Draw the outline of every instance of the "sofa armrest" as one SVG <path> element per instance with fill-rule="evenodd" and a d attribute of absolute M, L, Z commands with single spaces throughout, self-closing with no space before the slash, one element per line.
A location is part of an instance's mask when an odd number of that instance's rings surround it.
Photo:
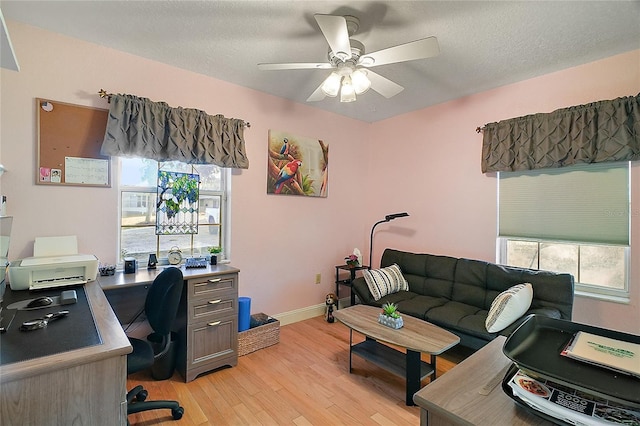
<path fill-rule="evenodd" d="M 364 277 L 357 277 L 352 283 L 352 290 L 358 297 L 363 304 L 370 305 L 376 305 L 376 301 L 370 291 Z"/>

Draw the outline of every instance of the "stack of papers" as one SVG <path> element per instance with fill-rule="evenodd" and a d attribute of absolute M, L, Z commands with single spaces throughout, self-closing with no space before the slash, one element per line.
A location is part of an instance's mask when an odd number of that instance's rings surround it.
<path fill-rule="evenodd" d="M 579 331 L 561 354 L 570 358 L 589 363 L 618 372 L 631 375 L 640 378 L 640 344 L 623 341 L 589 333 Z"/>
<path fill-rule="evenodd" d="M 508 383 L 514 395 L 532 408 L 569 424 L 582 426 L 599 425 L 610 425 L 621 424 L 629 426 L 640 426 L 640 409 L 628 406 L 596 396 L 541 378 L 532 378 L 520 369 Z"/>

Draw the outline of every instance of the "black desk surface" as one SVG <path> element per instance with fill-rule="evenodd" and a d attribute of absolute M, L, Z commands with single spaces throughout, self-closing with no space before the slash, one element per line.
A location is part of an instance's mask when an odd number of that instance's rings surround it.
<path fill-rule="evenodd" d="M 4 365 L 101 344 L 102 341 L 95 324 L 94 318 L 83 285 L 64 289 L 74 289 L 77 294 L 77 303 L 66 305 L 49 306 L 41 309 L 33 310 L 7 310 L 8 306 L 15 302 L 46 296 L 60 296 L 61 288 L 35 291 L 12 291 L 7 288 L 2 305 L 3 325 L 8 324 L 8 318 L 16 314 L 7 332 L 0 335 L 0 365 Z M 68 310 L 69 314 L 65 317 L 52 322 L 44 328 L 31 331 L 20 331 L 20 326 L 23 322 L 43 317 L 46 313 L 54 313 L 63 310 Z"/>

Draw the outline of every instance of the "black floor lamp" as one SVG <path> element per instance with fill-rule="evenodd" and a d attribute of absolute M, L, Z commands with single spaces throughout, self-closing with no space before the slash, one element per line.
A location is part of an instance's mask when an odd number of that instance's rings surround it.
<path fill-rule="evenodd" d="M 369 267 L 371 270 L 372 264 L 372 252 L 373 238 L 374 230 L 376 227 L 378 225 L 385 222 L 388 222 L 397 218 L 410 216 L 407 212 L 401 212 L 403 213 L 398 213 L 387 215 L 386 215 L 384 220 L 379 221 L 374 224 L 371 230 L 370 240 L 369 255 Z"/>

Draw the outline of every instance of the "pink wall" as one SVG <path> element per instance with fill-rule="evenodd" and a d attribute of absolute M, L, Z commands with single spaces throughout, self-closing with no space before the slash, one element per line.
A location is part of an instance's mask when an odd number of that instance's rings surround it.
<path fill-rule="evenodd" d="M 325 294 L 333 290 L 334 266 L 356 247 L 363 247 L 365 239 L 357 220 L 360 200 L 353 193 L 353 182 L 360 182 L 365 167 L 356 161 L 363 148 L 369 126 L 365 123 L 342 117 L 180 69 L 10 21 L 8 27 L 21 68 L 20 72 L 1 70 L 1 134 L 0 159 L 8 170 L 0 179 L 2 193 L 8 197 L 7 214 L 15 216 L 10 255 L 11 260 L 32 255 L 33 239 L 38 236 L 78 235 L 80 252 L 96 254 L 104 263 L 114 263 L 117 255 L 117 189 L 41 186 L 34 183 L 37 140 L 35 98 L 45 98 L 75 104 L 108 108 L 106 101 L 98 97 L 97 92 L 102 88 L 110 92 L 129 93 L 178 106 L 198 108 L 210 113 L 245 119 L 252 124 L 245 134 L 250 166 L 248 170 L 232 172 L 232 264 L 240 269 L 240 295 L 252 297 L 252 311 L 274 314 L 323 303 Z M 329 144 L 329 198 L 314 198 L 266 195 L 267 137 L 270 128 L 321 139 Z M 323 275 L 321 285 L 315 285 L 316 273 Z"/>
<path fill-rule="evenodd" d="M 370 223 L 392 211 L 408 211 L 412 216 L 382 225 L 376 235 L 374 259 L 379 259 L 383 249 L 387 247 L 496 261 L 496 224 L 497 186 L 495 174 L 482 174 L 480 168 L 482 135 L 475 132 L 476 127 L 492 122 L 538 112 L 550 112 L 558 108 L 637 94 L 640 90 L 640 50 L 624 54 L 481 93 L 377 123 L 372 125 L 374 135 L 368 160 L 370 178 L 369 207 L 366 216 Z M 640 334 L 640 260 L 634 250 L 630 274 L 631 304 L 623 304 L 599 301 L 576 296 L 573 320 Z M 632 212 L 640 211 L 640 169 L 635 163 L 632 172 Z M 635 214 L 632 218 L 632 246 L 640 248 L 640 225 Z M 389 170 L 383 174 L 370 173 L 373 170 Z M 387 204 L 379 203 L 383 196 Z"/>
<path fill-rule="evenodd" d="M 36 142 L 35 97 L 106 108 L 107 104 L 95 94 L 101 88 L 113 92 L 130 93 L 179 106 L 186 106 L 249 120 L 253 126 L 245 132 L 251 168 L 232 173 L 232 264 L 240 268 L 240 294 L 252 298 L 252 311 L 277 314 L 323 303 L 325 293 L 333 290 L 333 267 L 357 246 L 367 258 L 370 226 L 386 214 L 407 210 L 412 216 L 378 226 L 375 237 L 374 266 L 385 247 L 495 261 L 496 177 L 480 173 L 481 136 L 474 129 L 488 122 L 604 99 L 635 94 L 640 91 L 640 50 L 471 96 L 373 124 L 356 121 L 183 70 L 9 21 L 10 33 L 22 71 L 1 70 L 1 107 L 0 160 L 9 171 L 0 178 L 1 192 L 8 196 L 8 213 L 16 217 L 10 259 L 31 256 L 33 238 L 39 236 L 78 234 L 82 252 L 93 253 L 106 262 L 115 262 L 117 246 L 117 189 L 93 189 L 70 187 L 44 187 L 34 184 Z M 330 147 L 329 198 L 268 197 L 266 193 L 266 141 L 269 128 L 289 131 L 326 140 Z M 631 304 L 619 304 L 576 297 L 574 313 L 575 320 L 640 334 L 640 262 L 632 256 Z M 631 244 L 640 245 L 640 229 L 633 219 Z M 635 185 L 632 211 L 640 211 L 640 185 Z M 633 182 L 638 182 L 640 168 L 633 166 Z M 315 274 L 322 273 L 322 284 L 314 285 Z"/>

